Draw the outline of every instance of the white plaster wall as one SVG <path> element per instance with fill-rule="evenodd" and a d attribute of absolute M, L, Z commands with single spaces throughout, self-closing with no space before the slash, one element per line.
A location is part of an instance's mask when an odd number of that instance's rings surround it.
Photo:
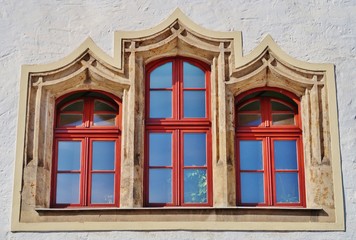
<path fill-rule="evenodd" d="M 269 1 L 257 0 L 103 0 L 74 0 L 68 1 L 28 0 L 0 0 L 0 240 L 30 239 L 41 240 L 49 239 L 53 240 L 74 239 L 86 240 L 107 239 L 269 239 L 344 239 L 356 239 L 356 75 L 356 0 L 273 0 Z M 16 132 L 19 91 L 20 67 L 24 64 L 41 64 L 57 60 L 69 54 L 89 36 L 104 50 L 112 54 L 114 30 L 137 30 L 153 27 L 170 15 L 176 7 L 180 7 L 183 12 L 195 22 L 208 29 L 223 31 L 241 30 L 243 34 L 245 53 L 251 51 L 267 33 L 272 35 L 281 48 L 292 56 L 298 59 L 318 63 L 327 62 L 336 64 L 336 75 L 342 162 L 346 212 L 346 232 L 294 232 L 290 233 L 262 232 L 187 232 L 183 231 L 153 232 L 135 232 L 125 231 L 121 232 L 37 233 L 10 233 L 10 226 L 13 178 L 15 155 Z"/>

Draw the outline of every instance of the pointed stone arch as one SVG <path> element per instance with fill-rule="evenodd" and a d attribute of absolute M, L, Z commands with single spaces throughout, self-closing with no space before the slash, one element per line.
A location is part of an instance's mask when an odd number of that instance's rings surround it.
<path fill-rule="evenodd" d="M 130 84 L 122 72 L 113 65 L 113 60 L 100 50 L 91 39 L 87 39 L 71 54 L 65 58 L 57 62 L 44 65 L 33 66 L 27 65 L 23 66 L 22 71 L 22 80 L 20 106 L 20 111 L 27 114 L 24 116 L 26 123 L 26 131 L 21 133 L 25 141 L 23 158 L 22 162 L 24 166 L 25 172 L 23 180 L 22 192 L 33 192 L 36 198 L 27 198 L 23 196 L 21 205 L 24 210 L 31 206 L 40 207 L 49 207 L 49 202 L 50 182 L 51 177 L 53 129 L 55 110 L 55 100 L 61 96 L 70 92 L 85 90 L 101 90 L 115 95 L 122 99 L 125 92 L 129 90 Z M 20 118 L 20 123 L 24 120 Z"/>
<path fill-rule="evenodd" d="M 235 104 L 234 97 L 251 89 L 262 87 L 274 87 L 294 93 L 301 100 L 301 113 L 303 125 L 303 143 L 307 188 L 307 205 L 310 207 L 322 207 L 340 223 L 342 222 L 343 210 L 341 198 L 341 169 L 339 163 L 339 153 L 338 130 L 336 102 L 336 94 L 334 72 L 334 64 L 316 64 L 304 62 L 295 59 L 283 52 L 274 41 L 269 34 L 251 53 L 246 56 L 238 57 L 238 65 L 231 71 L 229 80 L 225 82 L 228 109 L 232 110 L 231 114 L 226 117 L 229 126 L 233 126 L 234 118 L 233 104 Z M 227 142 L 233 142 L 233 132 L 227 136 Z M 327 177 L 334 175 L 333 181 Z M 334 213 L 334 208 L 339 209 Z M 231 144 L 227 147 L 233 148 Z"/>

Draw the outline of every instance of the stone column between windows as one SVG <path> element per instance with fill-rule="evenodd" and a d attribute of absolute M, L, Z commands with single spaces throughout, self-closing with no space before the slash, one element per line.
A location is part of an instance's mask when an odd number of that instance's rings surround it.
<path fill-rule="evenodd" d="M 136 42 L 132 41 L 129 47 L 129 72 L 130 89 L 124 93 L 124 103 L 123 115 L 124 113 L 123 122 L 122 150 L 121 159 L 121 175 L 120 198 L 120 207 L 124 208 L 139 207 L 143 207 L 143 172 L 144 150 L 144 62 L 141 56 L 136 55 L 135 46 Z"/>
<path fill-rule="evenodd" d="M 212 104 L 213 126 L 213 159 L 212 157 L 213 165 L 213 202 L 215 207 L 221 207 L 234 205 L 234 198 L 229 197 L 235 194 L 229 194 L 234 191 L 234 181 L 231 181 L 231 168 L 227 165 L 231 164 L 231 156 L 228 156 L 229 145 L 227 140 L 229 132 L 227 126 L 227 109 L 227 102 L 225 85 L 226 75 L 226 69 L 228 66 L 225 62 L 226 55 L 223 42 L 221 42 L 219 46 L 220 51 L 218 57 L 213 58 L 212 75 L 212 95 L 214 96 L 211 100 L 216 102 Z"/>

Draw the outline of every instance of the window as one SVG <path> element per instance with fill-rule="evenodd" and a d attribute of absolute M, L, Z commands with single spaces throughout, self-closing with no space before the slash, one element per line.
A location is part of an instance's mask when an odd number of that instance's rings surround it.
<path fill-rule="evenodd" d="M 54 155 L 52 190 L 52 206 L 56 207 L 79 206 L 119 206 L 119 179 L 120 163 L 119 159 L 120 153 L 120 131 L 119 127 L 120 119 L 120 102 L 111 96 L 96 92 L 79 92 L 74 94 L 60 98 L 56 105 L 56 120 L 54 132 Z"/>
<path fill-rule="evenodd" d="M 211 171 L 211 143 L 211 127 L 209 107 L 209 68 L 199 62 L 183 58 L 167 59 L 151 64 L 147 67 L 146 84 L 146 99 L 147 103 L 146 122 L 146 148 L 145 177 L 146 181 L 145 190 L 145 205 L 150 206 L 209 206 L 212 202 Z"/>
<path fill-rule="evenodd" d="M 268 90 L 252 91 L 247 95 L 245 94 L 237 100 L 236 110 L 237 122 L 236 142 L 238 197 L 238 205 L 275 206 L 305 206 L 304 193 L 304 176 L 303 172 L 302 135 L 299 116 L 299 105 L 298 101 L 294 101 L 286 95 L 279 92 Z"/>

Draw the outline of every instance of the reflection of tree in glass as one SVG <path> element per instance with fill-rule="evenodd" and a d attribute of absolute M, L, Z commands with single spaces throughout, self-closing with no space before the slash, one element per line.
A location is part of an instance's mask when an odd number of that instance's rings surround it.
<path fill-rule="evenodd" d="M 184 185 L 184 202 L 187 203 L 203 203 L 207 202 L 207 185 L 206 172 L 205 170 L 197 169 L 188 169 L 190 170 L 185 170 Z"/>
<path fill-rule="evenodd" d="M 111 195 L 104 196 L 104 202 L 107 203 L 113 203 L 114 201 L 114 197 L 111 193 Z"/>
<path fill-rule="evenodd" d="M 279 173 L 276 177 L 277 183 L 277 202 L 293 203 L 298 202 L 299 202 L 299 195 L 298 188 L 297 186 L 298 182 L 286 177 L 282 177 Z"/>

